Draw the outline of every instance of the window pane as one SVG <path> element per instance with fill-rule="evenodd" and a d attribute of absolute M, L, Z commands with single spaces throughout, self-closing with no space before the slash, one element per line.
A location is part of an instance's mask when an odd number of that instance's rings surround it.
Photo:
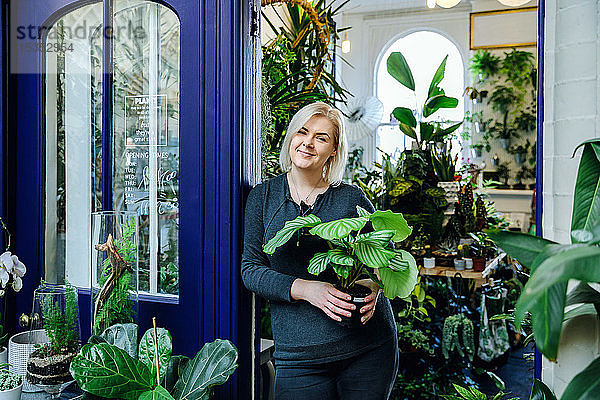
<path fill-rule="evenodd" d="M 69 13 L 55 23 L 48 32 L 44 48 L 46 48 L 45 119 L 46 167 L 45 279 L 50 282 L 61 282 L 66 274 L 73 285 L 88 286 L 89 232 L 90 214 L 101 201 L 100 171 L 101 147 L 101 110 L 102 82 L 101 65 L 102 43 L 100 36 L 102 19 L 102 5 L 98 3 L 79 8 Z"/>
<path fill-rule="evenodd" d="M 178 211 L 179 183 L 179 61 L 180 30 L 178 18 L 169 8 L 149 1 L 130 0 L 115 2 L 114 29 L 114 96 L 113 119 L 113 203 L 115 210 L 140 211 L 140 290 L 152 293 L 178 294 L 178 268 L 179 264 L 178 247 L 179 217 Z"/>

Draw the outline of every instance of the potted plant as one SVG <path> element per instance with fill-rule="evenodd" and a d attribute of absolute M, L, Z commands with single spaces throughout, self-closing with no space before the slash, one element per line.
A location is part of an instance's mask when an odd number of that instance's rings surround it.
<path fill-rule="evenodd" d="M 430 355 L 434 355 L 434 350 L 429 341 L 430 339 L 421 331 L 414 328 L 412 321 L 405 324 L 397 323 L 399 347 L 400 352 L 407 353 L 424 353 Z"/>
<path fill-rule="evenodd" d="M 4 221 L 0 217 L 0 223 L 7 236 L 7 245 L 5 251 L 0 256 L 0 298 L 4 297 L 7 288 L 11 287 L 15 292 L 19 292 L 23 286 L 22 279 L 26 272 L 26 266 L 20 261 L 18 257 L 10 252 L 11 236 L 9 231 Z M 6 346 L 4 345 L 6 337 L 4 333 L 3 320 L 3 316 L 0 314 L 0 343 L 4 344 L 0 348 L 0 364 L 6 364 L 8 360 L 8 354 Z"/>
<path fill-rule="evenodd" d="M 448 56 L 446 56 L 438 67 L 432 79 L 427 93 L 427 97 L 423 102 L 423 107 L 417 110 L 417 117 L 410 108 L 402 107 L 396 107 L 392 112 L 393 117 L 398 121 L 400 130 L 415 141 L 417 150 L 423 150 L 428 144 L 442 141 L 459 128 L 463 122 L 452 123 L 444 129 L 434 122 L 424 121 L 442 108 L 451 109 L 458 106 L 458 99 L 446 96 L 444 90 L 439 86 L 444 77 L 446 63 Z M 392 52 L 387 60 L 387 70 L 390 75 L 404 86 L 412 91 L 416 99 L 415 82 L 410 67 L 401 52 Z"/>
<path fill-rule="evenodd" d="M 0 400 L 19 400 L 21 396 L 23 384 L 23 380 L 21 376 L 15 373 L 9 371 L 3 368 L 0 372 Z M 8 364 L 2 364 L 0 367 L 4 367 L 8 366 Z"/>
<path fill-rule="evenodd" d="M 470 234 L 474 241 L 472 246 L 473 262 L 473 270 L 476 272 L 481 272 L 485 269 L 486 261 L 487 247 L 494 244 L 488 239 L 485 233 L 480 232 L 478 233 L 472 233 Z"/>
<path fill-rule="evenodd" d="M 434 268 L 435 266 L 435 257 L 432 256 L 431 247 L 430 245 L 425 245 L 425 255 L 423 259 L 423 264 L 424 268 Z"/>
<path fill-rule="evenodd" d="M 504 180 L 503 181 L 503 185 L 502 185 L 497 188 L 509 188 L 508 181 L 510 174 L 509 164 L 505 162 L 500 162 L 496 170 L 497 176 L 498 174 L 498 179 Z"/>
<path fill-rule="evenodd" d="M 167 329 L 154 327 L 148 330 L 137 345 L 137 334 L 129 338 L 136 350 L 134 355 L 118 343 L 113 341 L 115 336 L 93 336 L 71 363 L 70 372 L 81 388 L 87 393 L 104 398 L 140 400 L 210 399 L 215 385 L 224 384 L 237 367 L 238 351 L 230 341 L 220 339 L 205 344 L 193 359 L 180 355 L 172 355 L 172 338 Z M 136 325 L 131 323 L 114 325 Z"/>
<path fill-rule="evenodd" d="M 466 263 L 464 259 L 462 258 L 463 250 L 463 246 L 465 245 L 458 245 L 458 251 L 457 258 L 454 259 L 454 265 L 455 269 L 460 271 L 465 269 Z"/>
<path fill-rule="evenodd" d="M 357 205 L 358 218 L 345 218 L 324 223 L 316 215 L 301 216 L 286 223 L 264 247 L 265 254 L 273 254 L 277 248 L 288 242 L 297 231 L 304 228 L 309 229 L 309 234 L 320 237 L 328 242 L 330 250 L 326 252 L 316 253 L 311 259 L 308 266 L 308 272 L 314 275 L 319 275 L 328 268 L 332 269 L 337 279 L 336 288 L 352 296 L 352 301 L 357 306 L 350 317 L 342 316 L 341 325 L 352 326 L 360 325 L 360 307 L 364 301 L 363 298 L 370 293 L 370 289 L 356 282 L 362 278 L 371 278 L 384 292 L 385 296 L 391 299 L 398 297 L 406 297 L 412 292 L 417 280 L 418 271 L 415 260 L 409 252 L 394 248 L 392 241 L 396 243 L 404 241 L 412 232 L 402 214 L 389 211 L 377 211 L 370 213 Z M 374 232 L 361 233 L 370 221 Z"/>
<path fill-rule="evenodd" d="M 461 357 L 467 356 L 472 362 L 475 349 L 473 333 L 474 329 L 472 321 L 462 313 L 449 316 L 444 320 L 442 343 L 442 351 L 446 359 L 449 359 L 452 353 L 456 352 Z"/>
<path fill-rule="evenodd" d="M 29 383 L 43 387 L 47 386 L 60 385 L 72 380 L 69 370 L 70 363 L 79 350 L 79 321 L 76 289 L 67 282 L 64 286 L 46 284 L 44 281 L 35 292 L 34 296 L 35 302 L 41 306 L 41 322 L 48 338 L 49 342 L 42 344 L 31 353 L 27 362 L 27 371 L 26 378 Z"/>
<path fill-rule="evenodd" d="M 513 84 L 516 88 L 523 88 L 525 83 L 531 82 L 532 71 L 534 70 L 534 61 L 535 59 L 532 53 L 526 51 L 518 50 L 513 48 L 511 52 L 505 52 L 502 64 L 501 71 L 507 76 L 507 80 Z"/>
<path fill-rule="evenodd" d="M 462 247 L 462 258 L 464 259 L 465 263 L 465 269 L 469 270 L 473 269 L 473 260 L 471 257 L 471 246 L 468 244 L 463 244 Z"/>
<path fill-rule="evenodd" d="M 481 158 L 482 156 L 483 151 L 484 147 L 487 147 L 483 144 L 479 143 L 475 144 L 471 144 L 470 147 L 472 149 L 472 153 L 474 158 Z"/>
<path fill-rule="evenodd" d="M 501 65 L 501 61 L 500 57 L 494 55 L 487 50 L 478 50 L 473 56 L 470 60 L 469 70 L 473 73 L 473 75 L 478 77 L 481 82 L 485 81 L 489 77 L 494 75 L 499 72 Z"/>
<path fill-rule="evenodd" d="M 509 148 L 509 152 L 514 155 L 515 159 L 515 162 L 520 165 L 524 163 L 530 147 L 529 141 L 524 145 L 512 146 Z"/>

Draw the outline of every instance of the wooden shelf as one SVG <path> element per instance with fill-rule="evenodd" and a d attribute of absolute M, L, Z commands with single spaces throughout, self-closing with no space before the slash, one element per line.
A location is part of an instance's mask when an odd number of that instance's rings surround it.
<path fill-rule="evenodd" d="M 476 281 L 476 286 L 480 286 L 487 281 L 487 277 L 493 268 L 495 268 L 498 264 L 506 255 L 506 253 L 502 252 L 495 258 L 487 261 L 486 266 L 483 272 L 478 272 L 471 270 L 473 269 L 457 270 L 452 267 L 447 267 L 437 266 L 433 268 L 428 268 L 420 267 L 420 274 L 423 275 L 448 277 L 455 277 L 456 274 L 460 274 L 460 277 L 464 279 L 472 279 Z"/>

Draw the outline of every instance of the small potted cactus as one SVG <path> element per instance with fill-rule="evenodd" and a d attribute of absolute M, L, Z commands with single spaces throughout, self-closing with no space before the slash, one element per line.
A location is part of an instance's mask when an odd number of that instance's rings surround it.
<path fill-rule="evenodd" d="M 423 264 L 424 268 L 434 268 L 435 266 L 435 257 L 432 256 L 431 248 L 429 244 L 424 246 L 425 251 L 425 255 L 423 259 Z"/>
<path fill-rule="evenodd" d="M 458 246 L 458 249 L 457 258 L 454 259 L 454 265 L 456 270 L 464 270 L 465 268 L 466 263 L 464 259 L 462 258 L 463 250 L 463 245 L 462 244 Z"/>
<path fill-rule="evenodd" d="M 471 246 L 468 244 L 463 244 L 462 246 L 461 255 L 465 262 L 465 269 L 469 270 L 473 269 L 473 260 L 471 257 Z"/>

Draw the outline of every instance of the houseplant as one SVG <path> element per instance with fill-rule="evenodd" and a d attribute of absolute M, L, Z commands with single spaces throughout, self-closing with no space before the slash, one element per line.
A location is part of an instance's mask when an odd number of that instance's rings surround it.
<path fill-rule="evenodd" d="M 42 344 L 31 353 L 27 362 L 27 371 L 26 378 L 29 383 L 43 387 L 60 385 L 73 379 L 69 373 L 69 364 L 79 349 L 79 321 L 77 297 L 77 290 L 67 282 L 64 286 L 48 284 L 42 281 L 40 287 L 34 291 L 34 316 L 37 312 L 41 316 L 40 321 L 50 342 Z"/>
<path fill-rule="evenodd" d="M 139 344 L 137 359 L 123 349 L 107 342 L 102 336 L 92 336 L 89 343 L 82 347 L 81 351 L 72 361 L 70 371 L 82 389 L 86 392 L 102 398 L 113 398 L 131 400 L 208 400 L 211 396 L 214 386 L 224 384 L 237 367 L 238 352 L 234 345 L 227 340 L 218 339 L 210 343 L 206 343 L 192 360 L 184 356 L 172 355 L 172 340 L 169 332 L 162 328 L 151 328 L 143 336 Z"/>
<path fill-rule="evenodd" d="M 485 81 L 487 78 L 497 74 L 500 69 L 501 65 L 501 58 L 492 54 L 487 50 L 478 50 L 469 61 L 470 61 L 469 69 L 473 74 L 474 76 L 478 77 L 481 82 Z"/>
<path fill-rule="evenodd" d="M 18 257 L 10 252 L 11 238 L 10 232 L 0 216 L 0 224 L 5 232 L 7 239 L 7 243 L 5 251 L 0 256 L 0 298 L 3 298 L 8 287 L 12 287 L 15 292 L 19 292 L 23 286 L 22 279 L 26 272 L 26 266 L 20 261 Z M 6 346 L 3 345 L 0 349 L 0 364 L 6 363 L 8 356 Z M 0 343 L 4 344 L 6 337 L 4 333 L 3 321 L 3 315 L 0 315 Z"/>
<path fill-rule="evenodd" d="M 422 107 L 417 109 L 417 116 L 413 115 L 413 110 L 405 107 L 397 107 L 391 112 L 399 123 L 399 127 L 402 132 L 416 141 L 418 149 L 423 150 L 428 143 L 441 142 L 449 135 L 456 131 L 462 125 L 463 121 L 454 123 L 443 129 L 440 128 L 436 129 L 436 124 L 425 120 L 442 108 L 456 108 L 458 104 L 458 99 L 446 96 L 444 90 L 439 86 L 445 75 L 445 67 L 448 56 L 446 56 L 438 67 L 432 79 L 427 94 L 427 98 L 423 100 Z M 387 60 L 387 70 L 389 74 L 404 86 L 413 92 L 416 100 L 415 82 L 410 67 L 401 52 L 392 52 Z"/>
<path fill-rule="evenodd" d="M 456 352 L 461 358 L 466 356 L 472 361 L 475 351 L 475 347 L 473 333 L 474 330 L 472 321 L 462 313 L 453 315 L 449 316 L 445 319 L 443 329 L 442 350 L 445 358 L 449 359 L 452 353 Z"/>
<path fill-rule="evenodd" d="M 515 325 L 519 328 L 527 313 L 531 313 L 531 319 L 536 346 L 543 355 L 551 361 L 556 361 L 564 319 L 567 313 L 598 314 L 597 306 L 592 306 L 600 303 L 600 293 L 587 283 L 600 283 L 600 211 L 597 206 L 600 202 L 600 139 L 591 139 L 577 147 L 583 147 L 583 153 L 579 165 L 574 193 L 571 228 L 571 244 L 561 244 L 545 239 L 516 232 L 502 231 L 492 231 L 488 232 L 491 239 L 509 255 L 531 270 L 531 276 L 517 302 L 514 314 L 515 318 Z M 596 398 L 600 397 L 600 358 L 597 358 L 586 368 L 572 379 L 566 388 L 560 400 L 567 400 Z M 579 285 L 567 295 L 567 283 L 572 279 L 580 281 Z M 565 314 L 565 306 L 578 306 Z"/>
<path fill-rule="evenodd" d="M 5 400 L 19 400 L 21 396 L 23 384 L 23 380 L 21 376 L 17 374 L 4 369 L 0 370 L 0 399 Z M 9 364 L 0 364 L 2 368 L 6 367 Z"/>
<path fill-rule="evenodd" d="M 343 325 L 350 326 L 360 323 L 359 305 L 358 300 L 371 291 L 364 292 L 365 287 L 357 284 L 358 279 L 369 277 L 384 291 L 385 296 L 391 299 L 398 297 L 406 297 L 411 293 L 416 283 L 418 272 L 415 259 L 409 252 L 395 248 L 390 242 L 402 242 L 413 232 L 402 215 L 388 210 L 370 213 L 357 205 L 358 217 L 341 219 L 323 223 L 314 213 L 304 217 L 300 216 L 286 223 L 264 247 L 265 254 L 273 254 L 277 248 L 288 242 L 299 229 L 309 228 L 309 233 L 327 241 L 330 247 L 329 252 L 317 253 L 309 261 L 308 270 L 311 274 L 318 275 L 329 267 L 333 269 L 338 281 L 336 288 L 353 296 L 353 302 L 357 301 L 357 308 L 352 313 L 352 317 L 342 317 Z M 374 231 L 366 233 L 361 233 L 370 221 Z"/>

